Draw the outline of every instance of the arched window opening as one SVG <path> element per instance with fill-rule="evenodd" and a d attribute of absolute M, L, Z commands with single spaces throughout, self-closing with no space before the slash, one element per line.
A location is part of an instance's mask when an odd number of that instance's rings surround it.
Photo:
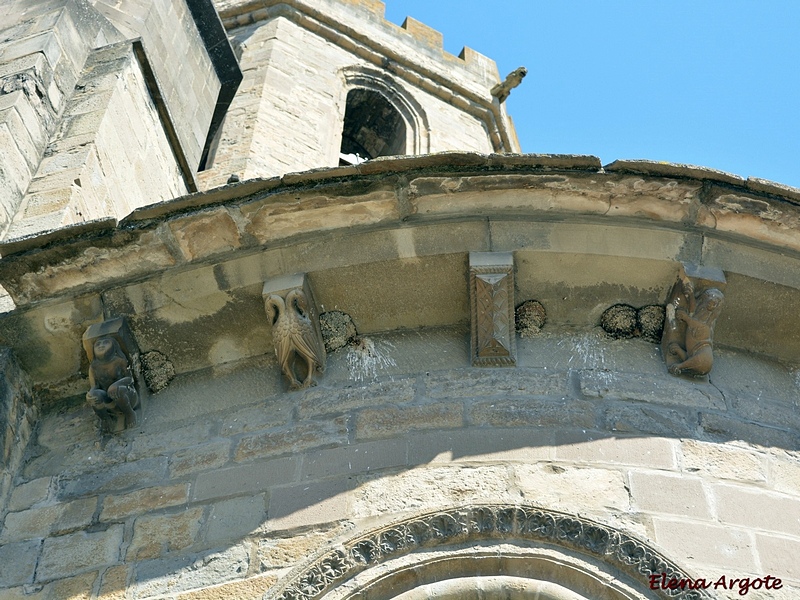
<path fill-rule="evenodd" d="M 340 164 L 354 164 L 382 156 L 402 155 L 407 153 L 406 144 L 407 140 L 406 123 L 398 110 L 380 93 L 372 90 L 356 88 L 349 91 L 347 96 L 340 154 Z"/>

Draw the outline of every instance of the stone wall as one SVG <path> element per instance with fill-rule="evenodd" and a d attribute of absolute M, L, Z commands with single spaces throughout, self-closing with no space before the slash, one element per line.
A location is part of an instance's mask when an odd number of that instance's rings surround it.
<path fill-rule="evenodd" d="M 519 366 L 513 369 L 468 368 L 466 333 L 462 328 L 431 329 L 373 337 L 386 361 L 361 362 L 352 347 L 330 355 L 327 373 L 316 389 L 285 394 L 274 359 L 270 356 L 182 376 L 148 401 L 144 422 L 116 438 L 102 440 L 93 413 L 80 403 L 43 414 L 30 458 L 18 478 L 0 536 L 8 566 L 2 575 L 4 597 L 65 598 L 91 593 L 100 598 L 258 598 L 277 580 L 328 543 L 409 514 L 477 503 L 528 504 L 587 518 L 649 541 L 696 577 L 781 576 L 786 587 L 779 592 L 750 592 L 754 598 L 794 598 L 800 583 L 794 557 L 799 549 L 800 458 L 797 454 L 796 374 L 780 364 L 722 349 L 709 384 L 667 376 L 655 346 L 640 340 L 610 340 L 598 329 L 578 330 L 546 327 L 538 337 L 518 340 Z M 770 388 L 753 388 L 753 377 Z"/>

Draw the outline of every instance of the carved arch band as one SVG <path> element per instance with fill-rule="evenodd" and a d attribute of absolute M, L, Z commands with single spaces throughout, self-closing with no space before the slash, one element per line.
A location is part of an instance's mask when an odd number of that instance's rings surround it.
<path fill-rule="evenodd" d="M 471 599 L 512 598 L 546 600 L 653 600 L 660 598 L 699 600 L 715 597 L 704 589 L 650 589 L 650 576 L 666 574 L 667 579 L 693 579 L 682 569 L 647 544 L 628 534 L 584 518 L 528 505 L 481 504 L 460 507 L 417 515 L 350 538 L 326 548 L 295 569 L 265 596 L 265 600 L 376 600 Z"/>

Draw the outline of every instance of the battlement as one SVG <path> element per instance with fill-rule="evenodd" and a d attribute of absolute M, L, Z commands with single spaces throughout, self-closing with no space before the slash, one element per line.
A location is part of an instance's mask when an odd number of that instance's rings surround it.
<path fill-rule="evenodd" d="M 280 15 L 290 16 L 288 9 L 293 9 L 361 42 L 371 46 L 392 60 L 414 62 L 460 82 L 459 74 L 451 72 L 454 66 L 463 68 L 465 74 L 472 82 L 488 89 L 499 81 L 500 76 L 493 60 L 465 46 L 457 57 L 443 49 L 443 33 L 409 16 L 400 26 L 385 19 L 385 4 L 379 0 L 347 0 L 343 1 L 323 0 L 218 0 L 216 4 L 224 25 L 229 31 Z"/>

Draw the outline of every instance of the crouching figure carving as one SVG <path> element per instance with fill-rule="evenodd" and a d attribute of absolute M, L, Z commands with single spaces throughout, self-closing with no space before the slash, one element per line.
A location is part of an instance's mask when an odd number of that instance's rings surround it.
<path fill-rule="evenodd" d="M 140 405 L 139 395 L 136 388 L 129 355 L 124 351 L 122 343 L 122 319 L 116 319 L 91 326 L 84 335 L 84 345 L 90 362 L 89 371 L 89 381 L 91 387 L 86 396 L 88 402 L 100 419 L 103 431 L 109 433 L 121 431 L 136 424 L 136 410 Z"/>
<path fill-rule="evenodd" d="M 263 294 L 266 312 L 272 324 L 272 333 L 275 350 L 281 370 L 288 380 L 290 390 L 303 389 L 316 384 L 313 379 L 314 372 L 322 374 L 325 368 L 326 356 L 315 305 L 304 275 L 298 274 L 265 282 Z M 287 290 L 279 288 L 288 283 L 295 284 Z"/>
<path fill-rule="evenodd" d="M 721 310 L 724 299 L 723 290 L 726 281 L 721 271 L 706 269 L 684 265 L 677 281 L 671 291 L 666 308 L 666 317 L 662 340 L 662 351 L 669 372 L 674 375 L 704 376 L 710 372 L 713 366 L 713 340 L 715 324 Z"/>

